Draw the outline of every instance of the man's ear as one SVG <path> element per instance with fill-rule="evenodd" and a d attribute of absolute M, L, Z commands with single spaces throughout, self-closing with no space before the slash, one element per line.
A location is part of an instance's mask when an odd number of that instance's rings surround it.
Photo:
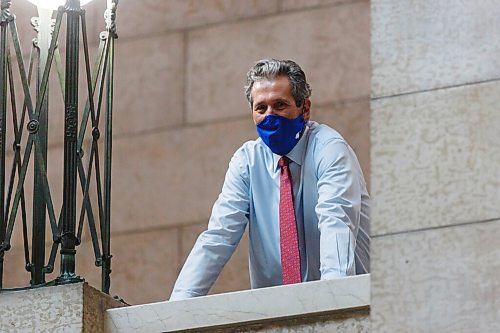
<path fill-rule="evenodd" d="M 308 121 L 310 117 L 311 102 L 309 98 L 306 98 L 304 102 L 303 107 L 302 113 L 305 121 Z"/>

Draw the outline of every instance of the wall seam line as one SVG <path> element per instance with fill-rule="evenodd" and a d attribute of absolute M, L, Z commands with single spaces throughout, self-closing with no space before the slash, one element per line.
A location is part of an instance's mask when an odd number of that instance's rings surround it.
<path fill-rule="evenodd" d="M 433 88 L 414 91 L 405 92 L 391 95 L 386 95 L 374 97 L 371 97 L 371 101 L 375 101 L 404 96 L 421 94 L 424 93 L 433 92 L 450 89 L 465 87 L 476 85 L 488 84 L 491 83 L 500 82 L 500 78 L 495 78 L 491 79 L 472 82 L 468 82 L 460 84 Z"/>
<path fill-rule="evenodd" d="M 467 226 L 472 225 L 485 223 L 489 223 L 500 222 L 500 217 L 496 217 L 498 218 L 484 219 L 486 220 L 471 221 L 452 224 L 423 228 L 394 232 L 390 232 L 382 234 L 371 235 L 372 239 L 376 238 L 380 238 L 390 236 L 394 236 L 412 233 L 416 233 L 421 232 L 434 230 L 445 229 L 455 227 Z"/>

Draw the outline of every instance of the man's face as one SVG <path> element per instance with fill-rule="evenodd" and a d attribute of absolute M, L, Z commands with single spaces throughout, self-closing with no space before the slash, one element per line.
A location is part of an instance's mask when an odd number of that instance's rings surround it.
<path fill-rule="evenodd" d="M 301 107 L 297 107 L 291 92 L 290 83 L 287 76 L 280 76 L 272 79 L 265 79 L 255 82 L 253 85 L 251 93 L 253 101 L 252 110 L 254 123 L 257 124 L 263 120 L 269 114 L 281 116 L 290 119 L 294 119 L 303 114 L 305 121 L 309 121 L 311 101 L 307 98 Z"/>

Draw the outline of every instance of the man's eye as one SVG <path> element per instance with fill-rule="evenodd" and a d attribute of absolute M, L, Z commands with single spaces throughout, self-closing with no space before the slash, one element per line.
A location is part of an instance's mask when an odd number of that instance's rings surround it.
<path fill-rule="evenodd" d="M 282 102 L 277 102 L 275 107 L 277 108 L 275 109 L 282 109 L 286 107 L 286 104 Z"/>
<path fill-rule="evenodd" d="M 255 110 L 256 111 L 260 113 L 264 112 L 266 111 L 266 107 L 262 105 L 260 105 L 256 107 Z"/>

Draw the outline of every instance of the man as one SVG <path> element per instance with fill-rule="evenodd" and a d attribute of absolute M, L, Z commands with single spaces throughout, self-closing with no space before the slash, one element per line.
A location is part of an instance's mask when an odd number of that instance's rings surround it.
<path fill-rule="evenodd" d="M 170 300 L 175 300 L 206 295 L 235 249 L 248 225 L 250 242 L 249 256 L 251 287 L 257 288 L 366 273 L 369 269 L 369 217 L 368 196 L 364 179 L 355 154 L 339 133 L 329 127 L 309 120 L 311 111 L 310 88 L 303 71 L 295 62 L 287 60 L 264 59 L 256 63 L 247 74 L 246 96 L 252 110 L 253 119 L 260 138 L 246 143 L 235 153 L 230 162 L 221 194 L 214 205 L 207 229 L 198 238 L 177 280 Z"/>

